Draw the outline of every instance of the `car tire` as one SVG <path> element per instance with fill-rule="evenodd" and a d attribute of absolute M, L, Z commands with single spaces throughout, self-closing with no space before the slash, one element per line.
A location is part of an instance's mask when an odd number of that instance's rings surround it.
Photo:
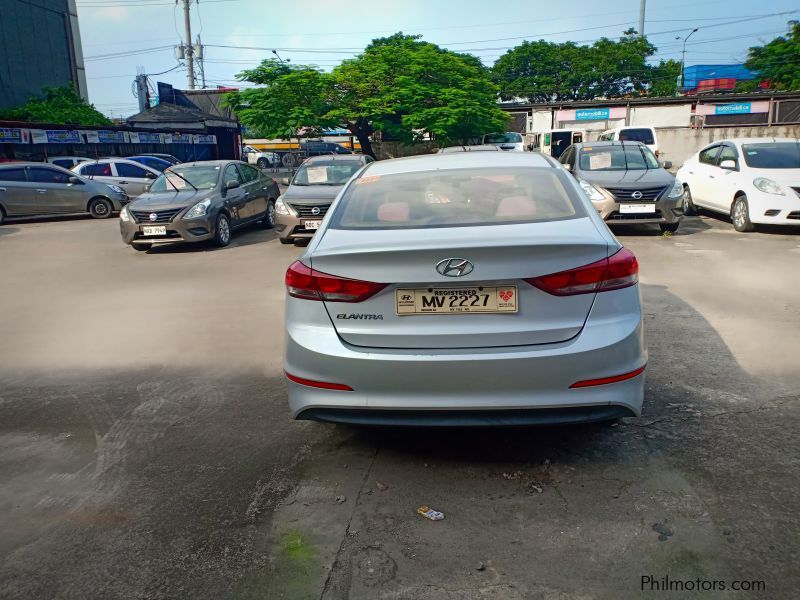
<path fill-rule="evenodd" d="M 693 216 L 698 214 L 698 209 L 694 204 L 690 189 L 688 185 L 684 185 L 683 207 L 684 215 Z"/>
<path fill-rule="evenodd" d="M 0 225 L 2 225 L 4 223 L 5 219 L 5 213 L 3 208 L 1 206 L 0 208 Z"/>
<path fill-rule="evenodd" d="M 731 217 L 735 230 L 739 232 L 752 232 L 755 228 L 749 217 L 749 207 L 746 195 L 740 195 L 735 199 L 731 209 Z"/>
<path fill-rule="evenodd" d="M 91 200 L 88 206 L 88 211 L 93 218 L 100 219 L 109 218 L 113 212 L 113 207 L 110 201 L 104 198 L 96 198 Z"/>
<path fill-rule="evenodd" d="M 270 229 L 274 228 L 276 219 L 275 204 L 275 200 L 270 198 L 267 203 L 267 210 L 265 214 L 261 221 L 262 228 L 266 229 Z"/>
<path fill-rule="evenodd" d="M 270 165 L 269 161 L 266 158 L 262 157 L 257 160 L 257 166 L 261 169 L 267 169 Z"/>
<path fill-rule="evenodd" d="M 663 223 L 659 225 L 662 233 L 667 233 L 665 232 L 673 233 L 677 231 L 681 222 L 675 223 Z"/>
<path fill-rule="evenodd" d="M 281 163 L 285 168 L 289 168 L 294 167 L 296 162 L 295 158 L 293 154 L 288 153 L 281 156 Z"/>
<path fill-rule="evenodd" d="M 152 244 L 132 244 L 132 246 L 136 251 L 143 252 L 149 251 L 152 247 Z"/>
<path fill-rule="evenodd" d="M 230 244 L 232 236 L 230 221 L 228 217 L 225 213 L 220 213 L 217 218 L 216 223 L 214 241 L 218 247 L 224 247 Z"/>
<path fill-rule="evenodd" d="M 289 245 L 294 243 L 294 240 L 291 238 L 279 238 L 280 243 L 285 245 Z"/>
<path fill-rule="evenodd" d="M 300 247 L 304 247 L 308 246 L 310 242 L 310 238 L 299 238 L 292 241 L 296 246 Z"/>

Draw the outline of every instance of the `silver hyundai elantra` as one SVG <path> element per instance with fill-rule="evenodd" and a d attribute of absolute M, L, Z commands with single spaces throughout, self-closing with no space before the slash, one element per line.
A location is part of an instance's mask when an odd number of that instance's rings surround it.
<path fill-rule="evenodd" d="M 377 162 L 358 171 L 337 197 L 308 249 L 287 271 L 285 368 L 291 410 L 296 419 L 379 425 L 518 425 L 602 421 L 641 414 L 647 353 L 643 336 L 637 260 L 610 232 L 576 181 L 551 158 L 537 153 L 443 153 Z"/>

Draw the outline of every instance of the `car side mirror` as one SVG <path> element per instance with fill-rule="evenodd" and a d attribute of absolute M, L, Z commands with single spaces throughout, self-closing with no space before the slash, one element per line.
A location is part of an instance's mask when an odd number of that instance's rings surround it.
<path fill-rule="evenodd" d="M 148 171 L 148 172 L 145 173 L 145 177 L 146 179 L 150 179 L 152 180 L 156 178 L 156 175 Z"/>
<path fill-rule="evenodd" d="M 727 159 L 720 162 L 719 166 L 720 168 L 728 170 L 736 170 L 737 168 L 736 163 L 737 162 L 731 159 Z"/>
<path fill-rule="evenodd" d="M 238 188 L 240 187 L 240 183 L 238 181 L 234 180 L 228 180 L 225 185 L 225 189 L 228 190 Z"/>
<path fill-rule="evenodd" d="M 662 162 L 662 167 L 665 169 L 670 169 L 673 167 L 673 163 L 671 161 L 667 160 L 663 161 Z"/>
<path fill-rule="evenodd" d="M 563 163 L 562 165 L 564 169 L 568 171 L 568 172 L 572 172 L 573 168 L 571 164 L 567 163 Z"/>
<path fill-rule="evenodd" d="M 70 176 L 67 181 L 71 184 L 77 184 L 81 183 L 81 181 L 78 177 L 74 176 Z"/>
<path fill-rule="evenodd" d="M 288 177 L 284 177 L 279 180 L 280 184 L 285 186 L 289 186 L 290 184 L 290 180 Z"/>
<path fill-rule="evenodd" d="M 144 193 L 146 193 L 150 191 L 151 185 L 152 184 L 146 184 L 143 189 Z"/>

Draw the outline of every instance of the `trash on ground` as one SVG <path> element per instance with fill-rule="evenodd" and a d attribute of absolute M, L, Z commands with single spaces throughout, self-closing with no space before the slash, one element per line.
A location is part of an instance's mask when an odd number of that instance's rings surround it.
<path fill-rule="evenodd" d="M 422 516 L 430 520 L 436 521 L 445 519 L 444 513 L 435 510 L 425 505 L 421 505 L 417 510 L 417 513 Z"/>
<path fill-rule="evenodd" d="M 376 481 L 376 486 L 379 491 L 385 491 L 388 487 L 388 486 L 379 481 Z"/>
<path fill-rule="evenodd" d="M 342 495 L 340 495 L 335 497 L 335 499 L 337 503 L 341 504 L 345 502 L 346 500 L 346 496 Z"/>

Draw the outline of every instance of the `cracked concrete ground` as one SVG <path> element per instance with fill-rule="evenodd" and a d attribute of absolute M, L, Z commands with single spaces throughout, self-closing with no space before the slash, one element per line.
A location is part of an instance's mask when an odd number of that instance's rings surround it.
<path fill-rule="evenodd" d="M 784 230 L 739 235 L 722 219 L 689 218 L 675 236 L 663 237 L 648 229 L 625 228 L 616 233 L 639 257 L 650 358 L 644 416 L 612 426 L 466 431 L 350 428 L 289 421 L 281 372 L 283 271 L 300 251 L 280 246 L 270 231 L 243 231 L 226 250 L 203 247 L 165 248 L 143 255 L 120 245 L 115 222 L 74 219 L 10 224 L 0 227 L 2 268 L 0 373 L 0 598 L 240 598 L 607 599 L 660 597 L 663 593 L 641 589 L 642 576 L 653 580 L 764 581 L 766 592 L 672 592 L 679 598 L 796 598 L 798 587 L 798 443 L 800 320 L 800 234 Z M 444 521 L 427 521 L 414 512 L 423 503 L 445 513 Z"/>

